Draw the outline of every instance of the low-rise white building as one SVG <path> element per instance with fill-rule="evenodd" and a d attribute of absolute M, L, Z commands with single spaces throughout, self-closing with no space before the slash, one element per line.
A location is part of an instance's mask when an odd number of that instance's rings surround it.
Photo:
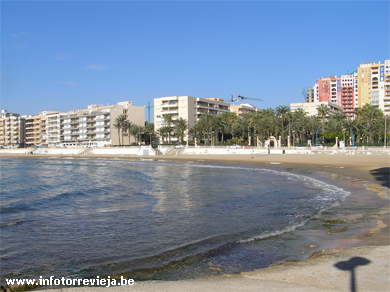
<path fill-rule="evenodd" d="M 317 110 L 321 105 L 322 104 L 326 105 L 329 109 L 329 115 L 336 114 L 334 113 L 338 112 L 342 113 L 344 111 L 342 107 L 336 104 L 329 102 L 313 102 L 309 103 L 291 103 L 290 106 L 291 111 L 293 112 L 299 109 L 300 108 L 306 111 L 309 115 L 314 116 L 318 115 L 318 110 Z"/>

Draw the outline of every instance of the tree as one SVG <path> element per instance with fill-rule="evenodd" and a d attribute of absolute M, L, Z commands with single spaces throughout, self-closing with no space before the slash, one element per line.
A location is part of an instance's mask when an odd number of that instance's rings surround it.
<path fill-rule="evenodd" d="M 119 146 L 121 143 L 120 137 L 121 123 L 119 121 L 115 120 L 114 125 L 113 123 L 114 129 L 115 127 L 118 131 Z"/>
<path fill-rule="evenodd" d="M 141 126 L 135 125 L 137 124 L 132 124 L 130 128 L 129 134 L 130 134 L 134 136 L 136 142 L 140 143 L 140 137 L 141 139 L 140 135 L 138 138 L 138 134 L 139 136 L 143 131 L 143 127 Z"/>
<path fill-rule="evenodd" d="M 244 141 L 244 139 L 245 131 L 248 126 L 248 120 L 241 116 L 238 116 L 233 125 L 233 128 L 236 129 L 237 132 L 241 132 L 242 133 L 242 137 L 241 140 Z"/>
<path fill-rule="evenodd" d="M 314 116 L 310 116 L 306 118 L 307 126 L 307 130 L 309 133 L 311 137 L 312 143 L 314 143 L 315 135 L 318 128 L 320 128 L 321 125 L 319 119 L 318 121 L 318 117 Z"/>
<path fill-rule="evenodd" d="M 378 109 L 374 107 L 369 104 L 365 104 L 362 109 L 362 116 L 365 121 L 366 121 L 368 130 L 369 130 L 370 136 L 370 143 L 373 143 L 373 130 L 374 126 L 383 115 L 383 112 L 382 112 Z"/>
<path fill-rule="evenodd" d="M 172 122 L 173 122 L 173 119 L 171 114 L 167 114 L 163 116 L 165 124 L 166 122 L 167 124 L 167 126 L 171 128 L 169 129 L 173 129 L 170 127 Z M 168 132 L 169 145 L 171 142 L 171 132 L 172 130 Z"/>
<path fill-rule="evenodd" d="M 322 121 L 322 128 L 323 136 L 323 140 L 324 142 L 325 126 L 325 119 L 329 113 L 329 109 L 326 104 L 321 104 L 320 107 L 317 108 L 318 116 L 321 117 Z"/>
<path fill-rule="evenodd" d="M 188 129 L 188 125 L 187 120 L 183 119 L 184 118 L 179 118 L 176 122 L 174 129 L 175 129 L 175 133 L 179 138 L 182 144 L 184 141 L 184 134 L 187 129 Z"/>
<path fill-rule="evenodd" d="M 126 115 L 122 114 L 120 114 L 120 116 L 119 114 L 115 120 L 114 125 L 114 126 L 117 130 L 118 128 L 118 133 L 119 145 L 121 145 L 120 140 L 119 133 L 120 131 L 122 135 L 122 143 L 123 141 L 123 132 L 125 131 L 125 127 Z"/>
<path fill-rule="evenodd" d="M 290 112 L 290 108 L 287 106 L 278 106 L 276 109 L 276 114 L 280 117 L 282 126 L 282 130 L 281 137 L 283 142 L 284 140 L 284 123 L 286 119 L 289 116 Z"/>
<path fill-rule="evenodd" d="M 162 144 L 164 144 L 164 138 L 169 134 L 167 133 L 172 131 L 171 127 L 166 125 L 167 126 L 163 126 L 158 129 L 158 133 L 162 140 Z"/>
<path fill-rule="evenodd" d="M 154 123 L 151 123 L 145 122 L 144 133 L 149 136 L 149 143 L 151 146 L 153 139 L 154 141 L 155 136 L 154 125 Z M 145 144 L 147 144 L 147 139 L 145 136 Z"/>
<path fill-rule="evenodd" d="M 132 125 L 133 125 L 130 121 L 126 120 L 125 122 L 124 120 L 123 126 L 125 130 L 128 134 L 129 138 L 129 146 L 130 144 L 130 139 L 131 135 L 130 133 Z M 123 142 L 124 144 L 124 141 Z"/>
<path fill-rule="evenodd" d="M 221 139 L 222 142 L 224 142 L 224 134 L 232 133 L 232 125 L 237 117 L 236 113 L 232 112 L 223 112 L 222 114 L 218 116 L 220 120 L 221 130 L 222 134 Z"/>
<path fill-rule="evenodd" d="M 199 125 L 203 130 L 205 141 L 206 143 L 206 138 L 207 136 L 207 141 L 210 141 L 210 133 L 212 128 L 213 116 L 208 112 L 204 113 L 206 114 L 201 115 L 201 116 L 198 123 L 199 123 Z"/>

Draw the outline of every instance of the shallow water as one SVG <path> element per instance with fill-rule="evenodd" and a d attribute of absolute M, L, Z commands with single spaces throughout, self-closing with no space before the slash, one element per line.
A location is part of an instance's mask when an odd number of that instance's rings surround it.
<path fill-rule="evenodd" d="M 221 165 L 202 162 L 187 162 L 137 161 L 113 159 L 36 159 L 2 158 L 1 165 L 2 186 L 1 195 L 1 277 L 47 277 L 52 275 L 59 277 L 88 277 L 98 275 L 124 274 L 136 279 L 179 279 L 197 277 L 221 272 L 225 273 L 245 271 L 265 267 L 280 261 L 300 258 L 312 251 L 308 242 L 336 247 L 335 238 L 341 237 L 338 231 L 347 226 L 343 233 L 344 237 L 372 227 L 374 223 L 372 217 L 358 215 L 376 211 L 387 203 L 371 192 L 367 192 L 362 181 L 317 172 L 294 169 L 285 170 L 251 166 Z M 334 224 L 333 219 L 341 216 L 342 220 Z M 369 198 L 369 204 L 362 199 Z"/>

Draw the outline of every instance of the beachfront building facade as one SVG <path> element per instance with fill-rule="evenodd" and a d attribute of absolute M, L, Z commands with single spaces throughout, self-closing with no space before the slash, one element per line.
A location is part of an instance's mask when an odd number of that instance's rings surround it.
<path fill-rule="evenodd" d="M 301 103 L 291 103 L 290 106 L 291 111 L 294 112 L 299 109 L 303 109 L 306 112 L 311 116 L 317 116 L 318 114 L 318 108 L 323 104 L 327 106 L 329 110 L 328 116 L 329 115 L 333 115 L 338 112 L 341 113 L 344 111 L 342 106 L 341 108 L 341 106 L 328 101 L 326 102 L 321 102 Z"/>
<path fill-rule="evenodd" d="M 125 115 L 127 120 L 132 124 L 143 126 L 145 118 L 144 111 L 144 107 L 140 106 L 133 106 L 133 103 L 129 101 L 124 101 L 114 105 L 90 105 L 85 109 L 74 110 L 62 115 L 60 125 L 60 140 L 57 146 L 61 146 L 70 147 L 74 146 L 97 147 L 102 147 L 123 144 L 123 142 L 119 143 L 118 129 L 114 128 L 115 119 L 121 114 Z M 124 133 L 128 138 L 129 143 L 135 142 L 135 138 L 132 138 L 128 133 Z M 121 131 L 119 131 L 121 136 Z"/>
<path fill-rule="evenodd" d="M 58 113 L 54 111 L 42 111 L 39 115 L 33 116 L 26 116 L 25 133 L 25 142 L 26 140 L 25 147 L 33 147 L 48 146 L 47 140 L 46 121 L 46 114 Z"/>
<path fill-rule="evenodd" d="M 46 124 L 47 146 L 50 147 L 58 147 L 63 141 L 64 136 L 63 133 L 63 128 L 62 126 L 63 120 L 66 115 L 65 113 L 54 112 L 50 112 L 46 117 Z"/>
<path fill-rule="evenodd" d="M 384 112 L 386 116 L 390 116 L 390 60 L 386 60 L 385 65 L 385 76 L 384 87 L 385 91 L 384 95 Z"/>
<path fill-rule="evenodd" d="M 384 64 L 372 62 L 361 63 L 355 72 L 337 77 L 338 76 L 323 77 L 317 80 L 316 84 L 311 89 L 307 90 L 305 99 L 306 103 L 325 102 L 331 102 L 343 107 L 345 113 L 350 117 L 354 117 L 355 109 L 362 107 L 367 103 L 382 110 L 386 115 L 390 115 L 390 60 L 385 60 Z"/>
<path fill-rule="evenodd" d="M 2 110 L 0 116 L 0 146 L 7 148 L 17 148 L 25 146 L 25 118 L 21 117 L 18 113 L 9 113 L 5 110 Z"/>
<path fill-rule="evenodd" d="M 111 110 L 110 113 L 110 145 L 130 145 L 133 143 L 137 142 L 137 139 L 129 133 L 127 132 L 124 133 L 122 139 L 122 133 L 114 127 L 115 121 L 119 115 L 124 115 L 129 123 L 139 126 L 145 126 L 145 107 L 141 106 L 134 106 L 132 101 L 125 101 L 117 103 Z"/>
<path fill-rule="evenodd" d="M 261 111 L 261 110 L 250 104 L 241 104 L 239 105 L 230 105 L 229 108 L 230 112 L 233 112 L 237 114 L 237 116 L 244 116 L 245 114 L 257 112 Z"/>
<path fill-rule="evenodd" d="M 41 121 L 41 117 L 42 116 L 39 115 L 35 116 L 29 116 L 26 118 L 25 129 L 25 146 L 27 147 L 31 147 L 36 146 L 40 144 L 40 137 Z"/>
<path fill-rule="evenodd" d="M 365 104 L 369 104 L 382 110 L 386 115 L 390 115 L 390 69 L 390 60 L 385 60 L 384 64 L 372 62 L 361 63 L 358 69 L 358 73 L 357 82 L 358 84 L 357 89 L 358 107 L 363 107 Z"/>
<path fill-rule="evenodd" d="M 229 108 L 230 104 L 224 102 L 224 100 L 219 98 L 203 98 L 187 96 L 171 96 L 167 97 L 154 98 L 154 129 L 157 133 L 161 127 L 168 125 L 166 121 L 166 117 L 168 114 L 172 118 L 172 122 L 171 126 L 173 126 L 180 117 L 187 121 L 189 129 L 198 122 L 200 117 L 206 113 L 213 115 L 217 115 L 226 112 L 230 112 Z M 179 137 L 172 136 L 171 141 L 178 141 Z"/>

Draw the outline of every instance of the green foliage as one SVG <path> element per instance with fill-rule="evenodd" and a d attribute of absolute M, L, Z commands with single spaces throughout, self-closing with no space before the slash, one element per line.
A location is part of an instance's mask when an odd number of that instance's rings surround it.
<path fill-rule="evenodd" d="M 174 134 L 182 143 L 185 133 L 189 133 L 189 143 L 195 143 L 195 137 L 199 146 L 202 142 L 206 145 L 217 144 L 228 145 L 226 143 L 248 145 L 250 136 L 252 146 L 258 138 L 261 144 L 272 135 L 277 139 L 281 136 L 283 145 L 287 145 L 287 137 L 291 136 L 291 145 L 298 145 L 307 146 L 307 141 L 311 140 L 314 146 L 317 136 L 319 144 L 333 146 L 337 138 L 349 142 L 350 137 L 354 136 L 354 142 L 374 145 L 374 143 L 383 144 L 385 119 L 382 111 L 370 105 L 365 106 L 356 110 L 356 117 L 353 121 L 343 113 L 331 114 L 327 106 L 323 105 L 318 108 L 318 116 L 310 116 L 302 109 L 291 112 L 288 106 L 279 106 L 274 109 L 270 108 L 240 116 L 232 112 L 225 112 L 219 115 L 213 115 L 207 112 L 201 116 L 198 122 L 189 129 L 187 121 L 183 119 L 173 120 L 170 115 L 164 115 L 165 125 L 158 130 L 163 142 L 168 139 L 170 144 L 170 135 Z M 390 128 L 390 121 L 387 121 L 388 129 Z"/>

